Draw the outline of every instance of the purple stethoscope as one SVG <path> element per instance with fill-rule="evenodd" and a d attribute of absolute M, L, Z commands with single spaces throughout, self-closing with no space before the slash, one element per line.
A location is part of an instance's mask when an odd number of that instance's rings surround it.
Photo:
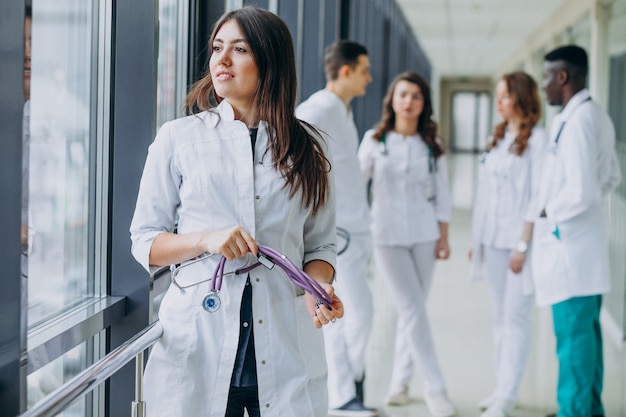
<path fill-rule="evenodd" d="M 230 274 L 239 275 L 244 274 L 262 265 L 271 270 L 276 264 L 281 268 L 294 284 L 308 292 L 317 300 L 317 305 L 324 305 L 331 310 L 330 304 L 332 300 L 320 284 L 303 271 L 294 265 L 287 257 L 276 250 L 267 246 L 259 245 L 258 262 L 231 272 L 224 272 L 225 265 L 227 260 L 222 255 L 217 265 L 212 278 L 204 280 L 185 286 L 181 286 L 176 280 L 176 276 L 181 269 L 194 263 L 211 257 L 215 254 L 211 254 L 197 258 L 191 261 L 173 268 L 172 273 L 172 282 L 184 295 L 185 289 L 202 283 L 211 280 L 211 288 L 209 292 L 202 300 L 202 307 L 207 311 L 212 313 L 218 310 L 222 304 L 218 294 L 221 289 L 223 277 Z"/>

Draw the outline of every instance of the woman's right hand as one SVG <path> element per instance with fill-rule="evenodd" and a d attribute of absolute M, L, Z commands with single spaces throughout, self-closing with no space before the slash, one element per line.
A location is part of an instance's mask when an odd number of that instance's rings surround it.
<path fill-rule="evenodd" d="M 203 244 L 208 252 L 214 254 L 221 254 L 228 260 L 232 260 L 243 256 L 249 252 L 254 254 L 258 254 L 258 247 L 253 237 L 241 226 L 236 226 L 229 229 L 213 232 L 206 232 L 203 237 Z"/>

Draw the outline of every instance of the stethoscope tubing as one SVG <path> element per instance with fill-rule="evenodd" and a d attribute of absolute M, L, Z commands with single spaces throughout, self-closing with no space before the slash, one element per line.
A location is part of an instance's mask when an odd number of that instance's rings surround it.
<path fill-rule="evenodd" d="M 319 303 L 324 305 L 329 309 L 332 299 L 322 286 L 305 272 L 296 266 L 284 255 L 278 251 L 268 246 L 258 245 L 259 252 L 258 255 L 259 261 L 253 264 L 229 273 L 224 272 L 227 259 L 222 255 L 214 271 L 211 286 L 211 292 L 216 293 L 220 291 L 224 275 L 233 274 L 239 275 L 244 274 L 262 265 L 270 270 L 274 265 L 278 265 L 293 283 L 313 296 Z M 198 258 L 175 269 L 172 274 L 172 281 L 177 288 L 183 292 L 186 287 L 182 287 L 176 282 L 175 278 L 179 270 L 184 267 L 213 256 L 213 254 Z"/>

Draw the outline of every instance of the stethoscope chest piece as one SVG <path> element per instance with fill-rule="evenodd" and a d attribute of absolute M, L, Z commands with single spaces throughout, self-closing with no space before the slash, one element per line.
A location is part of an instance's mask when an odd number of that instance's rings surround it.
<path fill-rule="evenodd" d="M 216 291 L 211 291 L 210 293 L 205 296 L 202 302 L 202 305 L 204 309 L 208 312 L 212 313 L 216 311 L 220 308 L 221 304 L 221 301 Z"/>

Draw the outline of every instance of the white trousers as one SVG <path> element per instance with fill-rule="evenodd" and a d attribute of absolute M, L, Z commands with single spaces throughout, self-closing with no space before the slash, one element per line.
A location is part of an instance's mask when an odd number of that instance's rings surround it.
<path fill-rule="evenodd" d="M 446 387 L 436 354 L 426 309 L 426 303 L 434 272 L 436 241 L 407 247 L 386 247 L 378 246 L 374 248 L 375 261 L 387 284 L 397 310 L 397 323 L 393 370 L 391 381 L 391 392 L 410 384 L 415 368 L 422 375 L 425 395 L 444 392 Z"/>
<path fill-rule="evenodd" d="M 531 325 L 530 312 L 532 304 L 532 296 L 523 294 L 523 280 L 521 274 L 514 274 L 509 267 L 509 261 L 511 254 L 511 250 L 485 247 L 484 258 L 494 308 L 493 315 L 494 362 L 496 381 L 496 388 L 495 393 L 497 398 L 514 402 L 518 399 L 519 388 L 529 351 Z M 530 266 L 525 264 L 524 269 Z"/>
<path fill-rule="evenodd" d="M 329 408 L 338 408 L 357 396 L 355 382 L 363 380 L 367 344 L 371 329 L 373 313 L 372 295 L 367 281 L 369 264 L 371 257 L 371 235 L 367 233 L 351 235 L 349 245 L 346 251 L 337 258 L 336 280 L 333 285 L 336 293 L 343 303 L 344 307 L 344 317 L 324 327 L 325 348 L 328 366 L 328 380 Z"/>

